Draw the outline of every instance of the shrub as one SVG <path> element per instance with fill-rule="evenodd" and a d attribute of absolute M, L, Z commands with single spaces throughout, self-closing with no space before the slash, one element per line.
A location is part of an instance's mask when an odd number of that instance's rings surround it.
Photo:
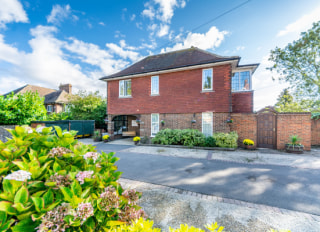
<path fill-rule="evenodd" d="M 250 139 L 244 139 L 243 142 L 244 145 L 252 145 L 253 146 L 254 145 L 254 141 Z"/>
<path fill-rule="evenodd" d="M 152 143 L 157 144 L 170 145 L 174 145 L 195 146 L 199 146 L 205 143 L 205 137 L 202 133 L 197 130 L 191 129 L 186 129 L 182 130 L 176 129 L 168 129 L 168 128 L 158 132 L 156 136 L 152 139 Z"/>
<path fill-rule="evenodd" d="M 2 180 L 0 188 L 0 231 L 25 231 L 34 231 L 38 229 L 39 232 L 50 231 L 104 231 L 112 225 L 120 225 L 145 216 L 144 212 L 136 204 L 140 194 L 133 190 L 124 190 L 117 181 L 121 175 L 114 163 L 118 160 L 113 153 L 97 153 L 92 145 L 84 145 L 74 140 L 75 131 L 61 131 L 60 127 L 55 127 L 56 134 L 52 133 L 52 128 L 39 127 L 36 131 L 28 127 L 18 127 L 10 131 L 13 137 L 5 143 L 0 141 L 0 176 Z"/>
<path fill-rule="evenodd" d="M 204 142 L 203 146 L 208 147 L 216 147 L 216 143 L 215 139 L 211 136 L 209 136 L 205 138 L 205 142 Z"/>
<path fill-rule="evenodd" d="M 218 132 L 220 133 L 214 133 L 213 138 L 215 139 L 217 147 L 232 148 L 237 148 L 238 133 L 237 135 L 237 133 L 233 131 L 234 132 L 226 133 Z"/>

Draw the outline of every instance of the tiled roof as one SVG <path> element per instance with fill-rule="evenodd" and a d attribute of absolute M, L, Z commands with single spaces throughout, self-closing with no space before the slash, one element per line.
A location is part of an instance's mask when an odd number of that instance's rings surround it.
<path fill-rule="evenodd" d="M 191 48 L 150 56 L 147 57 L 136 63 L 117 73 L 107 76 L 101 78 L 101 80 L 109 79 L 119 77 L 145 73 L 178 68 L 197 65 L 227 61 L 235 60 L 239 60 L 241 58 L 237 56 L 227 57 L 219 56 L 215 54 L 193 47 Z"/>
<path fill-rule="evenodd" d="M 39 96 L 41 97 L 45 97 L 44 103 L 46 104 L 51 103 L 64 103 L 68 101 L 68 94 L 66 91 L 62 90 L 56 90 L 48 88 L 41 87 L 32 85 L 26 85 L 24 86 L 19 88 L 5 94 L 3 95 L 6 96 L 12 93 L 12 92 L 15 94 L 23 94 L 29 91 L 34 92 L 38 92 Z"/>

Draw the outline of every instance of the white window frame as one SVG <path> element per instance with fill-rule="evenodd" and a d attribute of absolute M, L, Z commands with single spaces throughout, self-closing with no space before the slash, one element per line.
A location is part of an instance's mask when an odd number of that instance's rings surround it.
<path fill-rule="evenodd" d="M 151 76 L 151 95 L 159 95 L 159 76 Z M 157 82 L 157 83 L 155 86 L 154 83 L 155 79 Z"/>
<path fill-rule="evenodd" d="M 233 72 L 232 71 L 231 84 L 231 91 L 234 92 L 239 92 L 252 91 L 252 71 L 250 70 L 238 70 Z M 246 72 L 248 71 L 249 73 L 249 90 L 240 89 L 238 90 L 233 91 L 232 88 L 232 80 L 233 76 L 235 73 L 239 73 L 239 78 L 238 82 L 240 85 L 240 77 L 241 79 L 240 73 L 242 72 Z"/>
<path fill-rule="evenodd" d="M 213 89 L 213 69 L 211 68 L 207 69 L 202 69 L 202 91 L 212 91 Z M 209 71 L 207 70 L 211 71 L 211 88 L 209 89 L 204 89 L 205 77 L 206 79 L 205 75 L 205 71 Z"/>
<path fill-rule="evenodd" d="M 132 84 L 131 79 L 127 79 L 129 80 L 119 80 L 119 97 L 124 98 L 133 96 L 132 95 Z M 126 83 L 129 82 L 131 83 L 131 95 L 127 95 L 125 90 L 126 88 Z M 121 94 L 121 86 L 123 86 L 123 94 Z"/>
<path fill-rule="evenodd" d="M 53 105 L 47 105 L 47 112 L 53 112 Z M 51 107 L 51 111 L 50 109 Z"/>
<path fill-rule="evenodd" d="M 214 135 L 213 134 L 213 113 L 211 112 L 203 112 L 202 115 L 202 132 L 206 137 Z M 207 134 L 205 130 L 204 132 L 204 125 L 207 124 L 209 124 L 205 122 L 204 119 L 207 115 L 208 116 L 211 118 L 210 133 Z"/>
<path fill-rule="evenodd" d="M 160 119 L 159 113 L 155 113 L 151 114 L 151 137 L 154 137 L 159 131 L 160 126 L 159 122 L 159 117 Z M 153 124 L 155 124 L 153 123 L 158 124 L 158 131 L 153 131 Z M 153 116 L 152 118 L 153 115 L 157 115 L 158 119 L 158 121 L 156 122 L 153 122 L 152 120 Z"/>

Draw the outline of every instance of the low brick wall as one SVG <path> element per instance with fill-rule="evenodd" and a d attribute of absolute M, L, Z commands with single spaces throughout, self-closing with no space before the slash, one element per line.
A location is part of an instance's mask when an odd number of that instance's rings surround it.
<path fill-rule="evenodd" d="M 311 120 L 311 145 L 320 145 L 320 119 L 316 120 Z"/>
<path fill-rule="evenodd" d="M 290 136 L 294 135 L 298 135 L 301 139 L 300 143 L 304 145 L 304 149 L 306 150 L 310 150 L 311 148 L 311 114 L 309 113 L 301 113 L 293 114 L 295 113 L 291 113 L 289 114 L 278 114 L 277 117 L 277 149 L 284 149 L 286 143 L 289 143 L 289 140 Z"/>
<path fill-rule="evenodd" d="M 0 125 L 0 139 L 2 142 L 6 142 L 7 141 L 6 137 L 11 138 L 12 138 L 11 134 L 5 129 L 14 129 L 15 127 L 15 125 Z"/>
<path fill-rule="evenodd" d="M 239 147 L 244 147 L 243 143 L 241 142 L 245 139 L 250 139 L 254 141 L 255 143 L 254 147 L 256 147 L 257 135 L 257 119 L 256 114 L 250 113 L 247 114 L 243 113 L 234 113 L 230 115 L 234 122 L 230 124 L 231 130 L 232 131 L 237 131 L 239 137 L 238 142 Z"/>

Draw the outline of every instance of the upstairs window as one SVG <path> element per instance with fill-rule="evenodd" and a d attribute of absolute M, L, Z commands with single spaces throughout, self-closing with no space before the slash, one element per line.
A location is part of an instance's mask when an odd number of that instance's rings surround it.
<path fill-rule="evenodd" d="M 119 97 L 131 97 L 131 80 L 120 80 L 119 83 Z"/>
<path fill-rule="evenodd" d="M 151 95 L 158 95 L 159 93 L 159 76 L 152 76 L 151 79 Z"/>
<path fill-rule="evenodd" d="M 202 72 L 202 90 L 205 91 L 209 90 L 213 90 L 213 70 L 211 69 L 203 69 Z"/>
<path fill-rule="evenodd" d="M 47 112 L 53 112 L 53 106 L 51 105 L 47 105 Z"/>
<path fill-rule="evenodd" d="M 251 90 L 251 84 L 250 71 L 244 71 L 242 72 L 237 72 L 233 73 L 232 80 L 232 91 L 246 91 Z"/>

